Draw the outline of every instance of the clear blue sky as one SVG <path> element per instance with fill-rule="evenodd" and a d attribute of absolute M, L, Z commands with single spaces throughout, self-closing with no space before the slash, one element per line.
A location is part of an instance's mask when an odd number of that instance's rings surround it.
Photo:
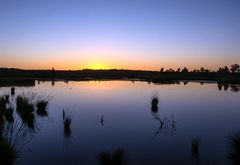
<path fill-rule="evenodd" d="M 174 68 L 186 66 L 192 68 L 203 66 L 215 69 L 221 65 L 229 65 L 236 62 L 240 63 L 240 0 L 107 0 L 84 1 L 64 0 L 0 0 L 0 67 L 40 68 L 41 69 L 53 67 L 61 69 L 81 69 L 85 67 L 100 68 L 115 68 L 143 69 L 156 70 L 163 66 L 167 68 L 172 67 Z"/>

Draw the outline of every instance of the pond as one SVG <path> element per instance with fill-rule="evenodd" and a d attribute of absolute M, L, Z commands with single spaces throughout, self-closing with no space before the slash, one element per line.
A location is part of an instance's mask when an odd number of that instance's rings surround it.
<path fill-rule="evenodd" d="M 29 127 L 29 122 L 24 123 L 20 113 L 17 109 L 16 101 L 17 97 L 22 95 L 31 97 L 34 104 L 34 123 L 31 127 L 24 130 L 24 140 L 21 133 L 17 143 L 22 147 L 18 147 L 17 158 L 12 161 L 16 164 L 30 165 L 57 164 L 91 165 L 106 164 L 154 165 L 163 164 L 219 164 L 234 164 L 240 161 L 239 153 L 240 149 L 236 144 L 240 144 L 240 92 L 235 91 L 239 85 L 227 87 L 212 82 L 206 83 L 193 82 L 176 84 L 155 84 L 142 81 L 118 81 L 73 81 L 65 82 L 61 81 L 51 82 L 52 81 L 38 82 L 35 86 L 29 87 L 16 87 L 12 96 L 11 93 L 11 87 L 4 87 L 0 88 L 0 95 L 10 94 L 9 102 L 14 110 L 13 114 L 14 120 L 11 125 L 17 122 L 24 125 L 25 127 Z M 48 102 L 45 113 L 36 113 L 37 99 L 45 98 Z M 2 128 L 2 132 L 9 130 Z M 0 137 L 5 135 L 1 132 Z"/>

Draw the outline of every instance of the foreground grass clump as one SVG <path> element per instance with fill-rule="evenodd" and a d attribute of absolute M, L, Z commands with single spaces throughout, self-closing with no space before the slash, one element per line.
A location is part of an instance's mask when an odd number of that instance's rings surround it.
<path fill-rule="evenodd" d="M 235 133 L 231 134 L 230 137 L 229 135 L 227 139 L 228 139 L 229 146 L 229 150 L 227 154 L 227 159 L 232 163 L 230 164 L 239 165 L 240 163 L 240 133 Z"/>
<path fill-rule="evenodd" d="M 126 153 L 124 149 L 118 148 L 120 149 L 115 150 L 112 154 L 110 152 L 106 152 L 100 153 L 97 157 L 98 161 L 100 165 L 123 165 L 126 161 Z"/>
<path fill-rule="evenodd" d="M 16 161 L 19 157 L 19 155 L 22 149 L 29 141 L 32 138 L 31 133 L 27 127 L 27 125 L 22 122 L 19 118 L 17 118 L 11 123 L 7 123 L 9 122 L 4 121 L 0 124 L 2 124 L 0 128 L 0 164 L 7 165 L 15 164 Z"/>
<path fill-rule="evenodd" d="M 19 95 L 16 97 L 12 97 L 11 102 L 9 99 L 9 95 L 4 95 L 0 96 L 0 165 L 8 165 L 15 164 L 23 147 L 27 144 L 32 137 L 33 133 L 35 133 L 35 128 L 37 128 L 37 122 L 35 118 L 35 110 L 37 107 L 41 114 L 44 114 L 49 101 L 46 96 L 44 100 L 41 95 L 36 98 L 36 94 L 32 93 L 25 94 Z M 65 124 L 69 126 L 67 126 L 70 130 L 70 124 Z M 65 123 L 69 123 L 68 121 Z"/>
<path fill-rule="evenodd" d="M 17 153 L 14 148 L 14 147 L 7 143 L 4 139 L 0 137 L 0 163 L 4 165 L 10 165 L 14 163 L 14 162 L 17 158 Z"/>

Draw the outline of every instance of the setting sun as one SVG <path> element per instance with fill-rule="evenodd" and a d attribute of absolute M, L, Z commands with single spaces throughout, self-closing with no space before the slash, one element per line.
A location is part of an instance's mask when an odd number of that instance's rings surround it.
<path fill-rule="evenodd" d="M 110 69 L 105 65 L 100 63 L 94 63 L 90 65 L 89 68 L 89 69 L 98 70 L 102 69 L 102 70 L 106 69 Z"/>

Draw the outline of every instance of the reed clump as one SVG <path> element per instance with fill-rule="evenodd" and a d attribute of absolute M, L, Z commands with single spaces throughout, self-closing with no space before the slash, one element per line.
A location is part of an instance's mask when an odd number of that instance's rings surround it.
<path fill-rule="evenodd" d="M 23 95 L 19 95 L 18 97 L 17 95 L 16 102 L 16 107 L 17 111 L 23 122 L 27 124 L 29 128 L 34 128 L 35 115 L 34 114 L 34 105 L 31 101 L 31 99 Z"/>
<path fill-rule="evenodd" d="M 152 96 L 151 103 L 151 109 L 153 113 L 159 112 L 158 111 L 158 106 L 159 100 L 157 94 L 155 94 Z"/>
<path fill-rule="evenodd" d="M 8 165 L 10 165 L 14 163 L 14 162 L 17 158 L 17 153 L 14 148 L 13 146 L 12 146 L 4 140 L 5 139 L 0 137 L 0 160 L 1 164 Z"/>
<path fill-rule="evenodd" d="M 234 133 L 228 136 L 227 138 L 229 146 L 229 150 L 227 154 L 227 159 L 233 164 L 240 164 L 240 133 L 238 132 L 239 133 Z"/>
<path fill-rule="evenodd" d="M 6 120 L 10 123 L 12 123 L 14 120 L 13 115 L 14 109 L 12 107 L 8 107 L 8 109 L 7 107 L 4 113 L 4 116 Z"/>
<path fill-rule="evenodd" d="M 200 143 L 201 141 L 199 136 L 195 136 L 197 137 L 193 137 L 192 142 L 192 158 L 198 160 L 199 158 L 199 151 Z"/>
<path fill-rule="evenodd" d="M 119 148 L 112 152 L 112 153 L 107 151 L 105 152 L 100 153 L 97 157 L 98 161 L 100 165 L 124 165 L 122 164 L 126 163 L 127 157 L 127 155 L 124 149 L 120 148 Z"/>
<path fill-rule="evenodd" d="M 38 101 L 36 105 L 37 109 L 37 114 L 40 116 L 48 116 L 47 108 L 49 101 L 47 100 L 42 100 Z"/>
<path fill-rule="evenodd" d="M 0 112 L 1 110 L 4 111 L 5 110 L 7 105 L 9 102 L 9 95 L 3 95 L 1 96 L 0 97 Z"/>

